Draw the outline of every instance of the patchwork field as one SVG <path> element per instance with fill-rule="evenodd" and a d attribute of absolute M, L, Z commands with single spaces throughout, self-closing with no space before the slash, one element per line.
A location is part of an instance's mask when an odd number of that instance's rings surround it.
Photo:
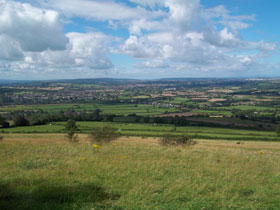
<path fill-rule="evenodd" d="M 197 145 L 189 147 L 164 147 L 159 145 L 156 138 L 123 137 L 111 143 L 96 149 L 89 143 L 85 134 L 79 134 L 80 143 L 74 144 L 65 142 L 63 134 L 4 134 L 4 139 L 0 146 L 0 169 L 1 173 L 0 182 L 0 209 L 6 210 L 15 209 L 42 209 L 46 210 L 71 209 L 222 209 L 280 209 L 280 168 L 279 164 L 280 150 L 280 143 L 274 142 L 242 142 L 238 145 L 236 141 L 199 140 Z"/>

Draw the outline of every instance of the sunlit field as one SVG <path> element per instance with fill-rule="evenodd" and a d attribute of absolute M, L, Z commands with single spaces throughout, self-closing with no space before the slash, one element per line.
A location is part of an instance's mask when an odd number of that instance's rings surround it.
<path fill-rule="evenodd" d="M 98 148 L 92 146 L 84 133 L 79 135 L 79 143 L 68 143 L 65 139 L 63 134 L 3 134 L 4 139 L 0 144 L 0 169 L 1 173 L 0 184 L 0 209 L 101 209 L 280 209 L 280 167 L 279 163 L 280 153 L 280 142 L 257 142 L 202 140 L 198 140 L 198 144 L 192 146 L 166 147 L 159 145 L 158 138 L 124 137 Z"/>

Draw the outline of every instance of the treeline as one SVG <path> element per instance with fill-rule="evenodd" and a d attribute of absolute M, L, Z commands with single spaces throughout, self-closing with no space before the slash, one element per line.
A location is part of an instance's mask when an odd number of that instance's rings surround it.
<path fill-rule="evenodd" d="M 178 126 L 204 126 L 234 128 L 241 128 L 263 130 L 274 130 L 277 124 L 266 123 L 262 123 L 255 121 L 250 121 L 250 125 L 247 123 L 233 122 L 238 118 L 228 118 L 224 121 L 219 122 L 216 120 L 211 120 L 211 118 L 203 117 L 198 118 L 198 116 L 191 118 L 193 117 L 174 116 L 176 117 L 167 116 L 163 117 L 151 116 L 153 117 L 145 116 L 140 116 L 135 114 L 123 115 L 100 115 L 101 110 L 97 109 L 95 111 L 89 112 L 84 111 L 78 112 L 74 110 L 70 111 L 61 111 L 57 113 L 48 113 L 40 114 L 36 113 L 24 114 L 13 115 L 13 118 L 9 120 L 13 121 L 12 126 L 25 126 L 42 125 L 47 124 L 53 122 L 65 122 L 70 119 L 77 121 L 90 121 L 111 122 L 134 123 L 142 123 L 165 124 L 172 124 Z M 5 128 L 10 126 L 6 119 L 0 116 L 0 127 Z"/>

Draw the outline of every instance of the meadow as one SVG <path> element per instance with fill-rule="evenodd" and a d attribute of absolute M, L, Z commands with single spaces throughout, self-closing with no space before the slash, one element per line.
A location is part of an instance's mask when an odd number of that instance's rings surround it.
<path fill-rule="evenodd" d="M 191 138 L 202 139 L 211 139 L 234 140 L 242 140 L 265 141 L 279 141 L 280 137 L 273 131 L 261 131 L 253 130 L 237 129 L 219 128 L 215 127 L 185 126 L 176 126 L 168 124 L 154 124 L 132 123 L 99 122 L 76 122 L 80 133 L 89 133 L 93 128 L 97 127 L 110 126 L 115 127 L 122 136 L 128 136 L 151 137 L 159 137 L 171 133 L 174 135 L 181 135 L 188 134 Z M 46 125 L 30 126 L 24 126 L 8 128 L 2 128 L 0 131 L 3 133 L 65 133 L 65 122 L 55 122 Z"/>
<path fill-rule="evenodd" d="M 187 209 L 280 209 L 280 167 L 278 163 L 280 155 L 280 142 L 243 142 L 239 144 L 234 141 L 198 140 L 198 144 L 191 146 L 169 147 L 159 146 L 157 138 L 124 137 L 96 149 L 89 143 L 85 134 L 78 135 L 80 142 L 75 144 L 67 143 L 63 134 L 4 134 L 4 140 L 0 145 L 0 169 L 1 173 L 0 182 L 0 209 L 6 210 L 17 209 L 25 210 L 30 209 L 55 210 L 66 209 Z"/>

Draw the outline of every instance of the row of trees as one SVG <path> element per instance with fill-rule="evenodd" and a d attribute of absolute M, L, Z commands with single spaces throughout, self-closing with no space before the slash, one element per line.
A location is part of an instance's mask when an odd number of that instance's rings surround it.
<path fill-rule="evenodd" d="M 109 126 L 105 126 L 103 127 L 97 127 L 92 129 L 88 137 L 91 142 L 98 145 L 99 146 L 93 145 L 97 148 L 105 143 L 108 143 L 118 138 L 120 135 L 117 131 L 117 129 L 113 127 Z M 166 135 L 165 135 L 159 139 L 159 143 L 164 146 L 172 146 L 189 145 L 187 146 L 195 145 L 197 142 L 192 139 L 187 135 L 174 135 L 168 134 Z M 68 120 L 65 126 L 66 133 L 66 137 L 69 142 L 74 143 L 78 142 L 78 135 L 76 134 L 79 130 L 74 120 Z"/>

